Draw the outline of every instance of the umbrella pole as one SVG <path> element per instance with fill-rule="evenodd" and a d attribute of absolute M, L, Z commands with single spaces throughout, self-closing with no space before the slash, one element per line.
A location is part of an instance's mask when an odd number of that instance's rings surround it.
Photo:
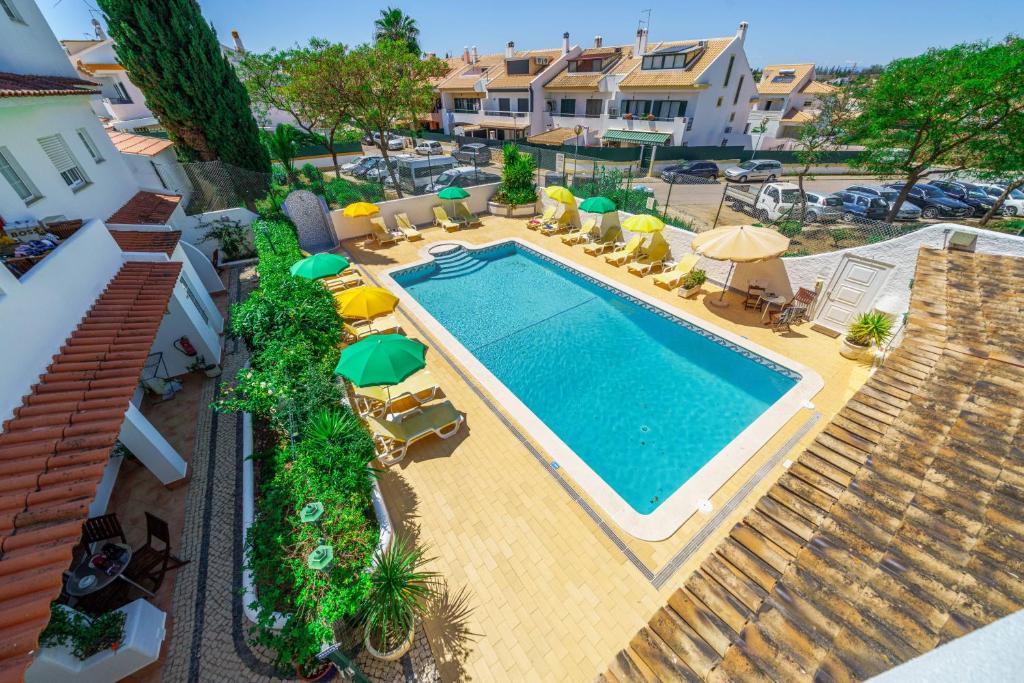
<path fill-rule="evenodd" d="M 729 303 L 724 300 L 724 296 L 731 280 L 732 273 L 736 263 L 730 260 L 730 268 L 719 297 L 715 299 L 710 300 L 709 303 L 717 307 L 727 307 Z"/>

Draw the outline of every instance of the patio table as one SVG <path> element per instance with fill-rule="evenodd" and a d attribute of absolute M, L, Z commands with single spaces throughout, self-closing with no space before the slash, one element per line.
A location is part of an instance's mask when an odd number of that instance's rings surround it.
<path fill-rule="evenodd" d="M 120 579 L 139 589 L 152 598 L 155 594 L 122 575 L 132 558 L 132 549 L 128 544 L 115 543 L 111 544 L 124 550 L 125 554 L 123 561 L 112 574 L 108 574 L 104 568 L 94 567 L 91 563 L 92 559 L 108 541 L 101 541 L 89 545 L 89 551 L 83 559 L 67 578 L 65 591 L 72 597 L 81 597 L 94 593 L 108 586 L 116 579 Z"/>
<path fill-rule="evenodd" d="M 778 294 L 765 292 L 760 295 L 758 306 L 763 306 L 762 321 L 766 319 L 772 305 L 775 305 L 781 307 L 787 301 L 786 297 Z"/>

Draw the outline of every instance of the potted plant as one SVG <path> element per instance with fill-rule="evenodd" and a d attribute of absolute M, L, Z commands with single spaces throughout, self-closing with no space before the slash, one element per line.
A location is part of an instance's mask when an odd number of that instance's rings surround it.
<path fill-rule="evenodd" d="M 410 649 L 414 638 L 416 619 L 423 614 L 429 602 L 437 594 L 433 583 L 438 574 L 421 569 L 426 561 L 419 550 L 407 543 L 404 539 L 397 538 L 389 550 L 382 553 L 370 578 L 370 588 L 362 612 L 364 627 L 364 645 L 373 656 L 384 661 L 396 661 Z"/>
<path fill-rule="evenodd" d="M 866 312 L 858 315 L 848 328 L 847 334 L 843 337 L 840 350 L 842 356 L 851 359 L 859 359 L 865 357 L 872 346 L 880 346 L 890 339 L 892 335 L 892 319 L 887 315 L 881 312 Z"/>
<path fill-rule="evenodd" d="M 498 190 L 488 204 L 488 210 L 495 215 L 504 215 L 508 217 L 530 216 L 536 213 L 537 193 L 535 182 L 536 164 L 533 155 L 522 153 L 515 144 L 506 144 L 503 148 L 503 157 L 502 180 Z"/>
<path fill-rule="evenodd" d="M 633 120 L 634 116 L 632 113 L 627 113 L 623 115 L 623 119 L 626 120 Z"/>
<path fill-rule="evenodd" d="M 94 618 L 89 617 L 65 605 L 54 603 L 51 608 L 51 618 L 40 638 L 40 646 L 45 647 L 66 647 L 75 658 L 83 661 L 107 649 L 115 651 L 119 648 L 123 640 L 126 615 L 123 611 L 112 611 Z"/>
<path fill-rule="evenodd" d="M 222 373 L 222 369 L 220 365 L 207 362 L 204 356 L 198 355 L 188 367 L 189 372 L 202 372 L 208 377 L 217 377 Z"/>
<path fill-rule="evenodd" d="M 655 120 L 655 116 L 653 114 L 649 113 L 646 117 L 646 120 L 650 121 L 654 121 Z"/>
<path fill-rule="evenodd" d="M 679 296 L 686 298 L 690 298 L 694 296 L 701 287 L 706 281 L 706 272 L 701 269 L 692 269 L 683 279 L 679 292 Z"/>

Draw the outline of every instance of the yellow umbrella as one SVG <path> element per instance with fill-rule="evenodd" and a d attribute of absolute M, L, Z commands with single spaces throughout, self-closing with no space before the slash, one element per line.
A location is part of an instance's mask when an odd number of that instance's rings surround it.
<path fill-rule="evenodd" d="M 653 233 L 662 231 L 665 226 L 663 222 L 655 216 L 646 214 L 635 214 L 622 223 L 622 227 L 632 232 L 645 233 Z"/>
<path fill-rule="evenodd" d="M 393 312 L 398 302 L 398 298 L 384 288 L 360 286 L 348 289 L 334 296 L 336 309 L 343 318 L 352 318 L 364 320 L 369 320 Z"/>
<path fill-rule="evenodd" d="M 344 207 L 343 211 L 343 215 L 347 217 L 358 217 L 371 216 L 381 212 L 378 206 L 374 204 L 366 202 L 355 202 Z"/>
<path fill-rule="evenodd" d="M 564 204 L 571 204 L 575 205 L 576 199 L 572 193 L 568 189 L 563 186 L 554 185 L 545 188 L 545 192 L 549 198 Z"/>
<path fill-rule="evenodd" d="M 717 228 L 697 235 L 690 245 L 695 253 L 712 259 L 730 261 L 730 270 L 721 294 L 716 305 L 724 306 L 724 294 L 730 280 L 735 263 L 744 263 L 762 261 L 780 256 L 789 248 L 790 240 L 772 229 L 745 225 Z"/>

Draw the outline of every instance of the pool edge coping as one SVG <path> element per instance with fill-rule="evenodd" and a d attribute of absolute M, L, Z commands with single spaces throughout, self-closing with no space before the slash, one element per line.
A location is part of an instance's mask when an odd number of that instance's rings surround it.
<path fill-rule="evenodd" d="M 401 302 L 504 408 L 548 454 L 553 465 L 562 468 L 611 520 L 624 531 L 643 541 L 656 542 L 668 539 L 698 510 L 698 504 L 716 494 L 760 450 L 804 408 L 812 408 L 810 401 L 824 386 L 824 380 L 814 369 L 762 346 L 753 341 L 680 309 L 675 309 L 653 297 L 518 237 L 508 237 L 477 245 L 450 238 L 424 245 L 419 251 L 420 260 L 389 267 L 377 272 L 384 286 L 400 297 Z M 795 385 L 773 403 L 650 513 L 638 513 L 605 481 L 391 276 L 396 273 L 432 263 L 439 248 L 445 245 L 462 247 L 472 252 L 490 248 L 510 242 L 535 252 L 565 268 L 605 284 L 610 288 L 759 356 L 801 376 Z"/>

